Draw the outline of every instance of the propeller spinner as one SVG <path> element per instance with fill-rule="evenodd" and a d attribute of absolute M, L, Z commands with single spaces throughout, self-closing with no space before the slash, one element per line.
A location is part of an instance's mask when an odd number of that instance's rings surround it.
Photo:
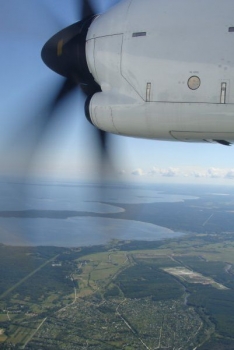
<path fill-rule="evenodd" d="M 47 41 L 42 50 L 41 55 L 44 62 L 49 68 L 66 78 L 57 95 L 50 104 L 50 114 L 47 116 L 51 119 L 53 112 L 57 107 L 59 103 L 65 99 L 72 91 L 78 87 L 85 93 L 88 98 L 97 92 L 101 91 L 100 86 L 95 81 L 88 68 L 86 57 L 85 49 L 87 32 L 92 22 L 96 16 L 90 1 L 84 0 L 79 4 L 79 9 L 82 15 L 82 20 L 71 25 L 60 31 Z M 106 133 L 96 128 L 102 153 L 105 157 L 106 153 Z"/>
<path fill-rule="evenodd" d="M 41 55 L 44 62 L 48 67 L 57 73 L 63 76 L 77 84 L 90 84 L 95 83 L 93 78 L 88 69 L 86 58 L 85 50 L 86 36 L 90 25 L 95 17 L 96 16 L 91 16 L 64 29 L 59 32 L 52 37 L 43 47 Z"/>

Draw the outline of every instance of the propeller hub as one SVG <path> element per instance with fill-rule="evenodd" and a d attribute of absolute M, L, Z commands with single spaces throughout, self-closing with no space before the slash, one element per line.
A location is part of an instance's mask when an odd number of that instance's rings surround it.
<path fill-rule="evenodd" d="M 42 59 L 47 66 L 54 71 L 59 74 L 78 84 L 86 84 L 93 83 L 94 81 L 93 77 L 89 71 L 86 58 L 85 45 L 86 47 L 86 38 L 89 27 L 96 16 L 93 15 L 86 18 L 67 27 L 56 34 L 50 39 L 46 43 L 42 49 L 41 55 Z"/>

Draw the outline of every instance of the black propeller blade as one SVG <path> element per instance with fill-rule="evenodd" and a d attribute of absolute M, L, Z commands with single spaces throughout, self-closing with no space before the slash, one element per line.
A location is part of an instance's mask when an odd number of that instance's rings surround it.
<path fill-rule="evenodd" d="M 84 0 L 79 3 L 79 11 L 82 15 L 83 19 L 80 21 L 62 30 L 53 36 L 44 46 L 41 53 L 43 61 L 48 67 L 66 78 L 66 80 L 60 91 L 56 97 L 51 103 L 52 107 L 50 112 L 53 113 L 59 103 L 67 97 L 75 88 L 79 87 L 84 92 L 87 97 L 91 96 L 95 93 L 101 91 L 100 86 L 95 82 L 93 77 L 90 73 L 87 65 L 85 49 L 86 39 L 88 29 L 95 17 L 95 13 L 92 5 L 90 1 Z M 96 133 L 97 133 L 101 150 L 103 156 L 106 157 L 106 152 L 107 136 L 105 132 L 97 129 Z M 50 115 L 47 116 L 51 119 Z"/>
<path fill-rule="evenodd" d="M 65 99 L 76 87 L 77 89 L 77 84 L 72 81 L 73 80 L 66 79 L 60 89 L 57 95 L 52 102 L 51 107 L 51 112 L 53 115 L 53 112 L 56 108 L 58 104 L 59 103 Z"/>
<path fill-rule="evenodd" d="M 26 172 L 32 160 L 37 152 L 37 148 L 44 141 L 44 134 L 47 134 L 47 130 L 52 130 L 56 124 L 56 111 L 59 107 L 60 103 L 64 103 L 67 99 L 75 90 L 80 91 L 86 95 L 88 101 L 94 93 L 101 91 L 100 87 L 95 81 L 88 69 L 85 50 L 86 38 L 89 27 L 95 18 L 95 13 L 91 1 L 84 0 L 76 2 L 79 7 L 79 13 L 83 18 L 79 21 L 60 31 L 51 38 L 47 42 L 42 49 L 41 55 L 43 60 L 48 67 L 65 78 L 57 92 L 50 97 L 48 102 L 41 108 L 39 112 L 35 113 L 32 123 L 21 127 L 21 134 L 18 138 L 23 139 L 23 143 L 28 143 L 28 152 L 25 159 L 25 166 Z M 95 128 L 96 135 L 98 140 L 98 146 L 102 160 L 101 159 L 100 168 L 104 168 L 104 163 L 109 163 L 109 169 L 111 164 L 110 159 L 107 159 L 107 146 L 108 136 L 106 132 Z M 17 143 L 17 136 L 15 140 Z"/>
<path fill-rule="evenodd" d="M 87 0 L 83 0 L 81 4 L 82 5 L 78 4 L 79 8 L 78 7 L 79 13 L 80 15 L 80 11 L 81 9 L 81 14 L 83 19 L 90 16 L 94 16 L 95 14 L 95 12 L 91 3 Z"/>

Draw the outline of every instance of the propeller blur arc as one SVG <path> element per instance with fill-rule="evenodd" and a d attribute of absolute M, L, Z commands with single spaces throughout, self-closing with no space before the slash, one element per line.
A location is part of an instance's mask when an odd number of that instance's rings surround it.
<path fill-rule="evenodd" d="M 100 87 L 89 72 L 86 60 L 85 47 L 87 31 L 95 16 L 95 12 L 91 1 L 85 0 L 77 1 L 77 12 L 82 15 L 81 20 L 62 30 L 49 39 L 42 49 L 41 55 L 44 62 L 48 67 L 57 73 L 65 77 L 65 81 L 56 96 L 52 98 L 47 116 L 49 120 L 53 119 L 53 113 L 61 102 L 65 101 L 68 96 L 76 89 L 82 90 L 89 99 L 94 93 L 102 91 Z M 102 156 L 106 158 L 107 148 L 107 133 L 96 128 L 96 133 L 99 140 L 99 146 Z M 45 123 L 46 126 L 49 123 Z"/>

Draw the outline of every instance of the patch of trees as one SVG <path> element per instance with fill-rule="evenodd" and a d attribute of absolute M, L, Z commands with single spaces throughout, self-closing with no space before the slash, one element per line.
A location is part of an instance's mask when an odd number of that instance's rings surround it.
<path fill-rule="evenodd" d="M 136 265 L 131 267 L 124 271 L 117 277 L 116 282 L 126 297 L 131 298 L 140 298 L 151 297 L 155 301 L 163 300 L 176 299 L 182 296 L 184 292 L 182 285 L 178 282 L 171 276 L 160 269 L 154 264 L 149 264 L 139 263 Z"/>
<path fill-rule="evenodd" d="M 106 298 L 111 297 L 115 297 L 119 296 L 119 292 L 120 292 L 118 287 L 116 286 L 113 287 L 109 289 L 104 293 L 104 297 Z"/>
<path fill-rule="evenodd" d="M 233 350 L 234 348 L 234 341 L 233 339 L 217 338 L 214 337 L 198 349 L 203 350 L 211 350 L 209 349 L 216 350 Z"/>
<path fill-rule="evenodd" d="M 198 285 L 189 285 L 188 288 L 191 294 L 188 300 L 188 304 L 198 308 L 202 307 L 207 315 L 208 314 L 211 320 L 216 326 L 216 332 L 223 336 L 228 337 L 234 337 L 234 294 L 232 290 L 221 290 L 214 288 L 211 286 Z"/>
<path fill-rule="evenodd" d="M 64 250 L 54 247 L 16 247 L 0 245 L 0 249 L 1 262 L 0 271 L 1 278 L 0 281 L 0 295 L 4 292 L 41 265 L 47 260 L 58 254 Z"/>
<path fill-rule="evenodd" d="M 19 299 L 24 300 L 28 296 L 30 297 L 30 301 L 34 302 L 38 302 L 42 301 L 50 294 L 67 294 L 71 293 L 74 287 L 74 284 L 70 276 L 71 272 L 69 264 L 64 264 L 60 267 L 54 267 L 50 264 L 45 266 L 34 275 L 32 276 L 21 285 L 17 288 L 17 292 Z"/>

